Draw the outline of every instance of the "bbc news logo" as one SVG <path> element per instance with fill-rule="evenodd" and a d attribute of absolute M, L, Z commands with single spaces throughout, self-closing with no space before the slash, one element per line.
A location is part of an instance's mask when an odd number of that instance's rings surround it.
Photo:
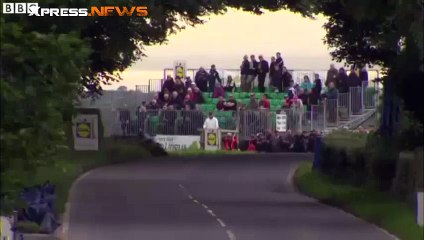
<path fill-rule="evenodd" d="M 144 6 L 121 7 L 119 6 L 100 6 L 102 7 L 93 6 L 89 8 L 41 8 L 38 3 L 3 3 L 3 8 L 2 10 L 3 14 L 26 14 L 29 16 L 57 16 L 78 17 L 82 16 L 86 17 L 97 16 L 133 16 L 146 17 L 148 14 L 148 8 Z"/>

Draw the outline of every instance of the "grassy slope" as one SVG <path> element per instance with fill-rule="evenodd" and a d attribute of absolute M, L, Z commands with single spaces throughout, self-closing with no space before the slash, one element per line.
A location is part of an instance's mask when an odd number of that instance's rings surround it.
<path fill-rule="evenodd" d="M 302 165 L 297 171 L 295 177 L 295 183 L 301 191 L 325 203 L 337 206 L 359 217 L 376 224 L 396 235 L 403 240 L 420 240 L 424 239 L 423 233 L 424 229 L 415 224 L 415 214 L 413 210 L 404 203 L 393 199 L 388 194 L 374 191 L 372 188 L 356 187 L 349 185 L 336 183 L 326 176 L 311 170 L 311 163 L 307 163 Z"/>

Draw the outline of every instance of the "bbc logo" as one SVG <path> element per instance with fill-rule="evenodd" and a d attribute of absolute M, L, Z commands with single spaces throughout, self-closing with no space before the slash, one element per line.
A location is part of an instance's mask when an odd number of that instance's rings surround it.
<path fill-rule="evenodd" d="M 32 13 L 36 10 L 38 9 L 38 3 L 3 3 L 3 14 L 23 14 Z"/>

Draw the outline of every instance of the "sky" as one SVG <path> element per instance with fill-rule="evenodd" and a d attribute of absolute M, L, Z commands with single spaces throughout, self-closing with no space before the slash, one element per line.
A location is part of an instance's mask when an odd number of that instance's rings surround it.
<path fill-rule="evenodd" d="M 164 68 L 172 68 L 174 60 L 184 60 L 189 68 L 198 68 L 202 66 L 208 67 L 212 64 L 224 69 L 238 69 L 240 65 L 243 55 L 248 54 L 262 55 L 268 60 L 277 52 L 281 52 L 286 66 L 291 69 L 308 69 L 315 70 L 328 69 L 331 60 L 328 47 L 322 42 L 326 32 L 322 27 L 326 20 L 324 16 L 317 16 L 315 20 L 303 17 L 299 14 L 292 13 L 288 11 L 268 12 L 260 16 L 234 9 L 230 9 L 225 15 L 210 15 L 205 24 L 188 27 L 184 30 L 168 37 L 168 43 L 162 45 L 146 46 L 145 51 L 146 57 L 134 64 L 122 73 L 123 81 L 104 88 L 107 89 L 115 89 L 119 86 L 124 85 L 131 89 L 135 88 L 135 84 L 145 84 L 148 79 L 158 79 L 162 77 Z"/>

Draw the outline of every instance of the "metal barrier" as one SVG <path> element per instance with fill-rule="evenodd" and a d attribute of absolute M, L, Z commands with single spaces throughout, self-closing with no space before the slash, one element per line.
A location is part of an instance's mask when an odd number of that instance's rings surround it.
<path fill-rule="evenodd" d="M 339 120 L 338 111 L 338 99 L 328 99 L 324 102 L 325 114 L 325 122 L 324 128 L 331 127 L 337 127 L 338 125 Z"/>
<path fill-rule="evenodd" d="M 367 109 L 371 109 L 376 108 L 377 104 L 378 96 L 378 88 L 369 86 L 368 82 L 363 82 L 362 85 L 363 94 L 363 98 L 364 108 Z"/>
<path fill-rule="evenodd" d="M 150 91 L 149 85 L 136 85 L 136 92 L 147 93 L 151 92 Z"/>
<path fill-rule="evenodd" d="M 325 119 L 325 105 L 323 104 L 319 105 L 312 105 L 311 108 L 312 125 L 312 129 L 321 131 L 325 129 L 325 124 L 326 126 Z"/>
<path fill-rule="evenodd" d="M 161 79 L 149 79 L 149 91 L 152 92 L 160 92 L 162 88 L 163 82 L 163 80 Z"/>
<path fill-rule="evenodd" d="M 363 113 L 363 108 L 364 110 L 363 103 L 363 91 L 362 87 L 350 87 L 349 91 L 350 97 L 350 115 L 359 115 Z"/>
<path fill-rule="evenodd" d="M 350 100 L 351 102 L 350 94 L 348 93 L 339 93 L 338 96 L 338 116 L 340 121 L 348 121 L 350 118 L 350 105 L 351 107 Z"/>
<path fill-rule="evenodd" d="M 272 118 L 273 114 L 268 110 L 261 110 L 253 111 L 249 110 L 239 111 L 239 124 L 240 138 L 247 138 L 258 133 L 262 133 L 273 130 L 273 122 Z"/>

